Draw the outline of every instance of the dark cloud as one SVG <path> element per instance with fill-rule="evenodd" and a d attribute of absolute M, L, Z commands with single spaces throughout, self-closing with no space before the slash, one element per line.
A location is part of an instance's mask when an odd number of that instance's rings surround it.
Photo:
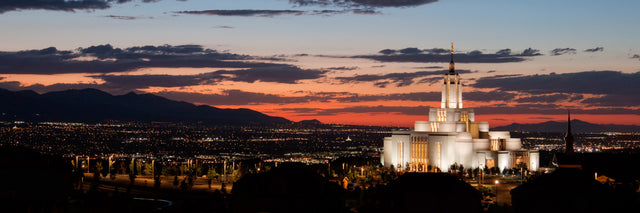
<path fill-rule="evenodd" d="M 408 86 L 414 83 L 416 80 L 429 78 L 429 80 L 425 81 L 420 80 L 419 83 L 428 82 L 432 81 L 430 77 L 436 75 L 442 75 L 448 72 L 448 70 L 440 70 L 436 71 L 422 71 L 414 72 L 396 73 L 380 74 L 378 75 L 374 74 L 356 75 L 352 77 L 337 77 L 334 79 L 341 81 L 342 83 L 361 82 L 374 82 L 374 85 L 381 88 L 384 88 L 390 84 L 394 84 L 398 87 Z M 472 73 L 472 71 L 466 70 L 457 70 L 458 73 Z M 440 81 L 443 77 L 439 77 Z"/>
<path fill-rule="evenodd" d="M 428 116 L 429 108 L 428 106 L 419 106 L 415 107 L 401 106 L 384 106 L 381 105 L 377 106 L 359 106 L 340 108 L 331 108 L 327 109 L 317 108 L 284 108 L 280 110 L 302 114 L 300 115 L 321 116 L 331 116 L 338 115 L 346 113 L 363 113 L 372 114 L 389 113 L 409 115 L 423 115 Z"/>
<path fill-rule="evenodd" d="M 498 51 L 497 50 L 496 55 L 501 56 L 507 56 L 511 55 L 511 49 L 503 49 Z"/>
<path fill-rule="evenodd" d="M 11 11 L 22 10 L 33 10 L 37 9 L 46 10 L 63 11 L 72 12 L 76 10 L 86 10 L 105 9 L 109 8 L 113 1 L 107 0 L 81 0 L 77 1 L 55 0 L 10 0 L 8 1 L 0 1 L 0 13 Z"/>
<path fill-rule="evenodd" d="M 480 101 L 484 102 L 491 101 L 509 101 L 513 100 L 516 96 L 516 93 L 512 92 L 496 91 L 495 89 L 494 91 L 484 92 L 481 91 L 463 92 L 463 100 L 468 101 Z"/>
<path fill-rule="evenodd" d="M 539 50 L 530 48 L 525 49 L 521 54 L 517 55 L 519 56 L 538 56 L 542 55 Z"/>
<path fill-rule="evenodd" d="M 32 50 L 13 52 L 0 52 L 0 74 L 51 74 L 74 73 L 113 73 L 131 71 L 141 68 L 154 67 L 177 68 L 181 67 L 202 68 L 243 68 L 274 67 L 272 63 L 249 62 L 249 60 L 258 60 L 263 58 L 220 52 L 202 47 L 198 45 L 185 45 L 139 46 L 122 49 L 113 47 L 108 44 L 83 48 L 79 48 L 75 51 L 61 51 L 53 47 L 37 50 Z"/>
<path fill-rule="evenodd" d="M 279 95 L 260 93 L 249 92 L 238 90 L 225 90 L 220 94 L 205 94 L 199 93 L 177 92 L 160 92 L 155 94 L 174 100 L 213 105 L 248 105 L 270 103 L 280 104 L 291 103 L 301 103 L 308 102 L 310 98 L 304 97 L 284 97 Z"/>
<path fill-rule="evenodd" d="M 352 67 L 341 66 L 343 67 L 330 67 L 325 69 L 332 70 L 353 70 L 360 69 L 356 66 Z"/>
<path fill-rule="evenodd" d="M 128 16 L 112 15 L 108 15 L 103 17 L 110 18 L 124 20 L 129 20 L 146 19 L 153 19 L 153 17 L 149 17 L 135 16 Z"/>
<path fill-rule="evenodd" d="M 27 89 L 39 92 L 46 92 L 73 89 L 94 88 L 104 90 L 115 94 L 124 91 L 131 91 L 153 87 L 180 87 L 200 85 L 214 85 L 222 81 L 231 81 L 252 83 L 257 81 L 290 84 L 295 84 L 302 80 L 322 78 L 327 71 L 319 70 L 303 69 L 290 65 L 273 64 L 269 66 L 263 66 L 246 69 L 236 70 L 220 70 L 206 73 L 191 75 L 114 75 L 108 74 L 94 75 L 88 76 L 99 80 L 104 81 L 104 83 L 100 83 L 58 84 L 50 85 L 46 86 L 37 84 L 30 86 L 21 86 L 19 82 L 0 82 L 0 87 L 15 90 L 22 90 Z"/>
<path fill-rule="evenodd" d="M 321 92 L 301 93 L 300 96 L 287 96 L 272 94 L 250 92 L 238 90 L 226 90 L 219 94 L 207 94 L 183 92 L 176 92 L 168 91 L 156 93 L 157 94 L 171 99 L 192 102 L 214 105 L 242 105 L 265 104 L 291 104 L 295 103 L 326 102 L 353 103 L 361 102 L 386 101 L 409 101 L 426 102 L 439 101 L 441 93 L 437 92 L 401 93 L 372 95 L 368 95 L 346 92 Z"/>
<path fill-rule="evenodd" d="M 252 83 L 256 81 L 283 83 L 292 84 L 296 83 L 300 80 L 315 79 L 322 78 L 327 71 L 320 70 L 304 69 L 295 66 L 287 65 L 274 65 L 270 66 L 258 67 L 244 70 L 230 71 L 217 71 L 212 74 L 224 75 L 232 75 L 228 80 Z"/>
<path fill-rule="evenodd" d="M 329 116 L 338 115 L 346 113 L 365 113 L 369 114 L 388 113 L 408 115 L 428 115 L 429 106 L 355 106 L 351 107 L 326 109 L 320 108 L 284 108 L 281 110 L 297 113 L 301 115 L 318 116 Z M 497 114 L 535 114 L 558 115 L 562 115 L 566 114 L 566 110 L 561 106 L 553 104 L 519 104 L 521 105 L 509 106 L 483 106 L 474 108 L 474 111 L 478 114 L 488 115 Z M 572 113 L 579 114 L 640 114 L 640 110 L 626 109 L 628 108 L 613 107 L 615 108 L 576 109 L 572 109 Z"/>
<path fill-rule="evenodd" d="M 378 52 L 385 55 L 394 54 L 398 51 L 396 50 L 388 49 L 384 49 Z"/>
<path fill-rule="evenodd" d="M 587 98 L 582 100 L 581 103 L 591 106 L 595 106 L 626 107 L 635 107 L 640 106 L 640 96 L 636 95 L 618 94 L 609 94 L 599 97 Z"/>
<path fill-rule="evenodd" d="M 550 94 L 536 95 L 532 95 L 525 97 L 521 97 L 514 100 L 515 102 L 522 103 L 551 103 L 563 100 L 567 100 L 572 96 L 568 94 L 557 93 L 559 94 Z"/>
<path fill-rule="evenodd" d="M 212 10 L 190 11 L 181 11 L 176 13 L 185 14 L 210 15 L 217 16 L 244 16 L 248 17 L 252 16 L 265 17 L 272 17 L 280 15 L 301 15 L 305 14 L 305 11 L 297 10 L 258 10 L 240 9 L 238 10 Z"/>
<path fill-rule="evenodd" d="M 630 58 L 633 59 L 640 59 L 640 55 L 639 54 L 635 54 Z"/>
<path fill-rule="evenodd" d="M 596 48 L 585 49 L 584 52 L 601 52 L 605 49 L 602 47 L 594 47 Z"/>
<path fill-rule="evenodd" d="M 111 4 L 132 2 L 134 0 L 72 0 L 74 1 L 66 0 L 2 0 L 0 3 L 0 14 L 10 11 L 29 10 L 45 10 L 58 11 L 73 12 L 77 10 L 92 10 L 107 9 L 109 8 L 113 5 Z M 156 2 L 160 0 L 141 0 L 141 2 L 147 3 Z"/>
<path fill-rule="evenodd" d="M 492 88 L 503 91 L 523 92 L 539 96 L 533 96 L 530 98 L 536 97 L 544 99 L 554 96 L 545 96 L 545 94 L 554 94 L 558 93 L 582 95 L 587 94 L 600 95 L 600 97 L 587 99 L 582 102 L 597 106 L 640 106 L 640 98 L 637 94 L 640 89 L 640 72 L 632 73 L 624 73 L 617 71 L 588 71 L 584 72 L 557 74 L 553 73 L 544 75 L 497 76 L 480 78 L 471 86 L 477 88 Z M 567 97 L 573 100 L 578 100 L 579 96 Z"/>
<path fill-rule="evenodd" d="M 219 25 L 221 26 L 215 26 L 212 28 L 223 29 L 234 29 L 235 27 L 223 25 Z"/>
<path fill-rule="evenodd" d="M 401 50 L 386 49 L 380 50 L 378 55 L 366 55 L 350 56 L 353 58 L 363 58 L 370 59 L 382 62 L 414 62 L 431 63 L 448 62 L 450 61 L 449 50 L 440 48 L 422 49 L 412 47 L 400 49 Z M 466 53 L 455 53 L 454 56 L 455 62 L 466 63 L 504 63 L 525 61 L 526 57 L 542 55 L 536 50 L 530 48 L 525 50 L 520 54 L 511 54 L 511 49 L 504 49 L 494 53 L 484 53 L 478 50 L 474 50 Z"/>
<path fill-rule="evenodd" d="M 221 81 L 232 81 L 252 83 L 258 81 L 290 84 L 294 84 L 301 80 L 322 78 L 327 71 L 302 69 L 297 67 L 288 65 L 273 65 L 266 67 L 261 67 L 239 70 L 223 70 L 193 75 L 96 75 L 92 77 L 106 81 L 105 85 L 109 85 L 115 87 L 134 89 L 142 89 L 150 87 L 179 87 L 199 85 L 214 85 Z"/>
<path fill-rule="evenodd" d="M 335 108 L 328 109 L 318 108 L 284 108 L 281 110 L 297 113 L 304 115 L 329 116 L 338 115 L 346 113 L 365 113 L 369 114 L 386 113 L 409 115 L 428 115 L 430 106 L 353 106 L 355 107 Z M 474 110 L 477 114 L 487 115 L 498 114 L 535 114 L 558 115 L 562 115 L 566 114 L 566 110 L 561 106 L 553 104 L 521 104 L 513 106 L 485 106 L 475 107 Z M 613 108 L 577 109 L 572 109 L 572 113 L 579 114 L 640 114 L 640 110 L 629 109 L 625 108 L 615 107 Z"/>
<path fill-rule="evenodd" d="M 421 83 L 425 83 L 431 85 L 435 83 L 437 83 L 443 81 L 442 77 L 427 77 L 429 78 L 424 78 L 419 80 L 418 82 L 419 84 Z"/>
<path fill-rule="evenodd" d="M 174 13 L 185 14 L 201 15 L 222 16 L 231 16 L 254 17 L 272 17 L 284 15 L 292 15 L 296 16 L 305 15 L 318 15 L 327 16 L 350 13 L 354 14 L 367 15 L 372 15 L 379 14 L 379 12 L 371 9 L 351 8 L 352 9 L 334 10 L 268 10 L 241 9 L 221 10 L 210 10 L 188 11 L 180 11 Z"/>
<path fill-rule="evenodd" d="M 399 53 L 404 54 L 418 54 L 423 52 L 423 51 L 417 48 L 412 47 L 410 48 L 405 48 L 398 51 Z"/>
<path fill-rule="evenodd" d="M 555 56 L 567 54 L 574 54 L 576 53 L 576 49 L 572 48 L 556 48 L 551 51 L 551 55 Z"/>
<path fill-rule="evenodd" d="M 440 66 L 428 66 L 426 67 L 415 67 L 415 69 L 441 69 L 445 67 Z"/>
<path fill-rule="evenodd" d="M 423 52 L 433 54 L 449 54 L 450 52 L 450 50 L 441 48 L 433 48 L 431 49 L 426 49 L 422 50 Z"/>
<path fill-rule="evenodd" d="M 143 89 L 150 87 L 176 87 L 191 86 L 205 84 L 212 84 L 223 79 L 222 76 L 211 75 L 211 73 L 204 73 L 206 74 L 190 75 L 120 75 L 106 75 L 92 76 L 92 77 L 106 81 L 105 85 L 110 85 L 114 87 L 126 88 L 130 90 Z"/>
<path fill-rule="evenodd" d="M 473 110 L 478 114 L 488 115 L 491 114 L 534 114 L 557 115 L 566 115 L 566 107 L 558 105 L 552 104 L 521 104 L 523 105 L 507 106 L 490 106 L 478 107 Z M 605 108 L 583 109 L 572 109 L 571 112 L 577 114 L 640 114 L 640 110 L 635 110 L 626 108 L 616 107 L 611 108 Z"/>
<path fill-rule="evenodd" d="M 577 93 L 600 94 L 636 94 L 640 89 L 640 72 L 632 73 L 624 73 L 617 71 L 585 71 L 587 72 L 567 73 L 559 74 L 553 73 L 542 75 L 508 75 L 485 77 L 480 78 L 471 86 L 477 88 L 495 88 L 505 91 L 517 91 L 526 92 L 534 94 L 561 93 Z"/>
<path fill-rule="evenodd" d="M 418 6 L 430 3 L 437 2 L 437 0 L 288 0 L 293 4 L 300 6 L 312 6 L 335 7 L 343 7 L 347 8 L 358 7 L 410 7 Z"/>

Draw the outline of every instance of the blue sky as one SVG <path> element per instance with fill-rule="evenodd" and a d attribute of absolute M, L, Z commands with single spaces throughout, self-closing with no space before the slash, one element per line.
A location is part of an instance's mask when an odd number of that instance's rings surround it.
<path fill-rule="evenodd" d="M 130 91 L 152 93 L 175 99 L 227 108 L 249 108 L 294 120 L 317 118 L 324 122 L 410 126 L 413 120 L 425 120 L 428 107 L 437 106 L 438 98 L 432 100 L 428 95 L 441 89 L 430 73 L 447 67 L 447 61 L 439 59 L 440 52 L 425 51 L 436 48 L 448 49 L 451 42 L 455 42 L 458 69 L 469 71 L 463 75 L 466 92 L 472 92 L 467 106 L 474 107 L 487 116 L 479 118 L 499 124 L 539 122 L 549 120 L 560 120 L 566 108 L 578 109 L 576 118 L 598 123 L 640 124 L 640 101 L 633 93 L 639 83 L 640 51 L 637 39 L 640 1 L 531 1 L 413 0 L 390 1 L 378 0 L 341 0 L 337 2 L 317 0 L 199 0 L 123 1 L 102 1 L 84 2 L 26 0 L 19 3 L 0 3 L 0 26 L 3 30 L 0 48 L 5 65 L 0 65 L 0 87 L 12 90 L 31 89 L 41 92 L 91 87 L 105 90 L 117 95 Z M 168 59 L 150 59 L 148 55 L 140 56 L 139 62 L 124 70 L 111 72 L 108 62 L 127 62 L 123 56 L 108 55 L 101 58 L 82 49 L 107 44 L 112 48 L 125 50 L 131 47 L 168 45 L 172 48 L 182 45 L 194 45 L 220 53 L 248 56 L 242 58 L 226 56 L 223 60 L 240 60 L 243 64 L 219 66 L 215 64 L 197 65 L 182 60 L 179 66 L 169 65 Z M 58 51 L 72 51 L 74 55 L 62 57 L 60 52 L 47 56 L 55 58 L 38 67 L 39 71 L 19 68 L 32 61 L 23 58 L 21 51 L 43 49 L 54 46 Z M 524 79 L 546 78 L 554 74 L 581 82 L 549 81 L 550 87 L 545 90 L 501 86 Z M 285 67 L 254 72 L 258 62 Z M 623 81 L 627 83 L 616 85 L 632 91 L 617 95 L 612 84 Z M 119 81 L 126 78 L 141 81 L 139 88 Z M 510 107 L 508 120 L 495 106 Z M 251 78 L 241 78 L 234 71 L 246 69 Z M 176 82 L 189 77 L 200 80 L 196 83 Z M 399 50 L 415 47 L 422 52 L 407 53 Z M 90 69 L 92 63 L 107 67 L 98 71 Z M 397 98 L 403 95 L 421 95 L 425 98 Z M 401 118 L 397 123 L 388 122 L 389 115 Z M 380 51 L 386 49 L 397 51 L 385 56 Z M 88 62 L 80 67 L 71 60 Z M 498 91 L 504 96 L 490 99 Z M 507 48 L 506 55 L 494 54 Z M 217 76 L 202 82 L 203 76 Z M 361 117 L 363 121 L 352 121 L 354 116 Z M 522 54 L 528 49 L 536 55 Z M 511 76 L 495 80 L 494 76 Z M 510 61 L 497 61 L 508 56 Z M 197 51 L 184 54 L 205 54 Z M 415 56 L 429 58 L 416 60 Z M 299 99 L 310 96 L 306 102 Z"/>

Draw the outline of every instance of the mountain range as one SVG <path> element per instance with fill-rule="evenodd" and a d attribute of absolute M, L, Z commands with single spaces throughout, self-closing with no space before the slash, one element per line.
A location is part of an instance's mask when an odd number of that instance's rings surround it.
<path fill-rule="evenodd" d="M 601 124 L 595 124 L 575 119 L 571 121 L 572 132 L 576 133 L 595 132 L 640 132 L 640 126 L 632 125 Z M 541 132 L 566 132 L 567 128 L 567 122 L 550 121 L 541 123 L 533 124 L 524 124 L 514 123 L 509 125 L 492 128 L 492 130 L 511 131 L 518 131 Z"/>
<path fill-rule="evenodd" d="M 224 109 L 203 105 L 195 105 L 187 102 L 175 101 L 151 94 L 137 94 L 132 92 L 124 95 L 114 95 L 95 89 L 69 90 L 39 94 L 33 91 L 11 91 L 4 89 L 0 89 L 0 120 L 12 121 L 19 120 L 27 121 L 94 122 L 118 121 L 123 122 L 131 121 L 144 122 L 176 122 L 195 123 L 213 125 L 263 125 L 292 123 L 288 120 L 280 117 L 274 117 L 248 109 Z"/>

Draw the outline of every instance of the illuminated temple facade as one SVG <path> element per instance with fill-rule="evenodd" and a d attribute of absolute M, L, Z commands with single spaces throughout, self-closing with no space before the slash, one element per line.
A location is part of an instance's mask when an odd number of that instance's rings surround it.
<path fill-rule="evenodd" d="M 447 172 L 454 165 L 459 167 L 461 165 L 465 168 L 490 168 L 497 167 L 501 170 L 512 168 L 524 161 L 530 171 L 538 170 L 539 156 L 538 151 L 531 151 L 522 148 L 522 144 L 520 138 L 511 138 L 509 131 L 489 131 L 489 123 L 485 121 L 475 121 L 473 109 L 463 108 L 462 95 L 462 86 L 459 75 L 455 70 L 453 59 L 453 45 L 452 45 L 449 71 L 444 77 L 442 88 L 441 108 L 429 108 L 429 121 L 416 121 L 413 131 L 394 131 L 392 137 L 384 137 L 384 151 L 382 157 L 383 166 L 415 172 L 433 172 L 438 171 Z"/>

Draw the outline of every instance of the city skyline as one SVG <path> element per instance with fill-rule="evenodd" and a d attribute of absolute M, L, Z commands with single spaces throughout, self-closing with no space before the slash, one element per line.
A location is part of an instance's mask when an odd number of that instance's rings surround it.
<path fill-rule="evenodd" d="M 0 3 L 1 28 L 7 29 L 0 44 L 0 87 L 12 90 L 34 90 L 40 93 L 70 89 L 95 88 L 115 94 L 123 94 L 131 91 L 151 93 L 172 99 L 224 108 L 247 108 L 296 121 L 315 118 L 325 123 L 395 126 L 411 126 L 414 120 L 427 120 L 429 107 L 438 107 L 440 100 L 440 80 L 447 71 L 449 44 L 454 41 L 456 67 L 465 86 L 463 97 L 466 107 L 475 108 L 479 118 L 497 126 L 513 123 L 535 123 L 566 118 L 566 109 L 571 109 L 574 118 L 594 123 L 640 125 L 640 99 L 636 94 L 640 89 L 640 51 L 634 38 L 639 31 L 634 24 L 640 17 L 633 11 L 640 3 L 632 1 L 620 1 L 614 4 L 603 1 L 541 1 L 534 3 L 412 0 L 400 1 L 303 0 L 181 1 L 166 0 L 162 1 L 76 1 Z"/>

